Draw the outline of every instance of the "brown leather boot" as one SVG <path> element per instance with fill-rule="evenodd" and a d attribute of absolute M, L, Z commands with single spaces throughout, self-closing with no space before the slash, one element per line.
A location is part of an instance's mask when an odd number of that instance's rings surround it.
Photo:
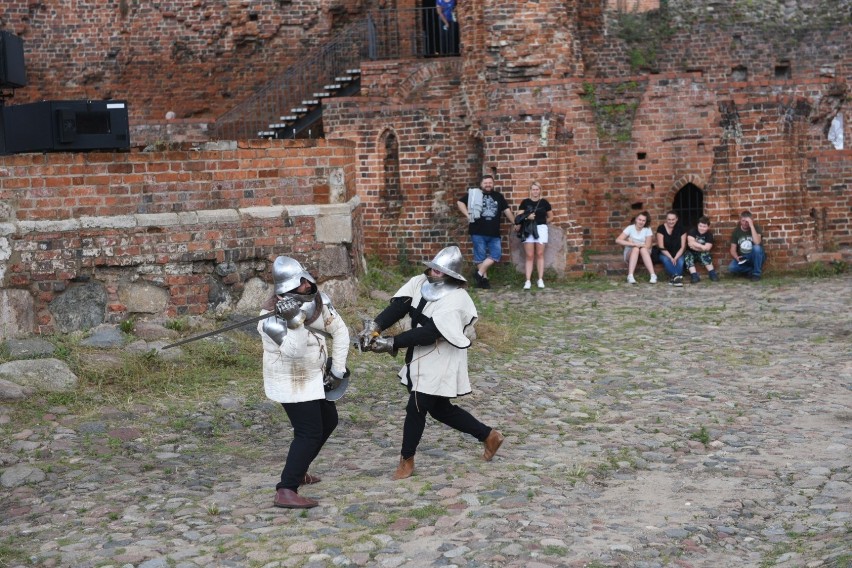
<path fill-rule="evenodd" d="M 321 478 L 317 476 L 312 475 L 308 473 L 306 473 L 301 483 L 301 485 L 306 485 L 319 483 L 321 480 Z"/>
<path fill-rule="evenodd" d="M 274 502 L 274 507 L 297 509 L 306 509 L 315 507 L 319 504 L 317 501 L 309 498 L 303 497 L 294 491 L 286 488 L 281 488 L 277 490 Z"/>
<path fill-rule="evenodd" d="M 414 470 L 414 455 L 406 459 L 401 456 L 398 466 L 393 476 L 393 480 L 398 480 L 410 477 Z"/>
<path fill-rule="evenodd" d="M 491 461 L 494 456 L 504 441 L 504 437 L 500 432 L 493 428 L 483 443 L 485 448 L 482 458 L 486 461 Z"/>

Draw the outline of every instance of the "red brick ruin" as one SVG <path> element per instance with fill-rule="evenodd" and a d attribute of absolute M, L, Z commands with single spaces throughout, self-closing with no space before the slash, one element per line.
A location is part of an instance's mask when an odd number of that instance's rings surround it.
<path fill-rule="evenodd" d="M 237 289 L 261 263 L 289 250 L 307 257 L 329 244 L 345 247 L 355 271 L 366 254 L 391 262 L 419 262 L 450 243 L 470 248 L 455 200 L 484 173 L 491 173 L 513 207 L 526 197 L 530 181 L 539 180 L 556 211 L 557 255 L 550 264 L 563 275 L 592 270 L 594 253 L 615 252 L 614 237 L 640 209 L 651 211 L 655 227 L 669 208 L 709 215 L 715 231 L 726 239 L 742 210 L 749 209 L 765 230 L 769 270 L 785 270 L 837 255 L 852 248 L 852 161 L 849 92 L 852 75 L 851 0 L 745 1 L 625 0 L 509 2 L 462 0 L 457 8 L 461 45 L 459 57 L 402 57 L 361 60 L 360 94 L 323 101 L 322 140 L 216 140 L 216 120 L 308 53 L 368 14 L 407 14 L 425 4 L 417 0 L 198 0 L 91 2 L 6 0 L 0 8 L 0 27 L 24 39 L 29 83 L 6 104 L 51 100 L 116 98 L 129 101 L 133 152 L 0 156 L 3 291 L 26 291 L 33 299 L 36 332 L 52 330 L 48 303 L 73 283 L 95 277 L 119 287 L 123 268 L 170 290 L 170 314 L 199 313 L 208 309 L 207 290 L 215 266 L 227 260 L 241 267 L 223 283 Z M 302 244 L 298 234 L 316 235 L 317 218 L 349 212 L 351 229 L 337 242 Z M 255 207 L 285 209 L 278 217 L 252 217 Z M 112 319 L 127 317 L 116 292 L 111 301 Z M 202 216 L 192 226 L 184 218 L 193 211 Z M 840 148 L 835 133 L 839 123 L 846 146 Z M 314 212 L 310 204 L 344 209 Z M 398 28 L 418 31 L 398 16 Z M 174 215 L 175 223 L 152 215 Z"/>

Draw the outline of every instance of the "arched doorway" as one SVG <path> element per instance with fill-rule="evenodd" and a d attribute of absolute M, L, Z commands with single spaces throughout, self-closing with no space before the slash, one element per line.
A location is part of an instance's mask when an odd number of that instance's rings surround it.
<path fill-rule="evenodd" d="M 677 193 L 674 198 L 672 205 L 672 209 L 677 213 L 681 223 L 687 231 L 696 226 L 699 218 L 704 215 L 703 208 L 703 191 L 698 187 L 691 183 L 686 183 Z"/>

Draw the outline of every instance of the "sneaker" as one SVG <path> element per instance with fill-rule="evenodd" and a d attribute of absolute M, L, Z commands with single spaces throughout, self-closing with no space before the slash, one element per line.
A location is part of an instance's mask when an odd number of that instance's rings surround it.
<path fill-rule="evenodd" d="M 636 281 L 633 275 L 631 274 L 627 276 L 627 282 L 630 284 L 636 284 Z"/>
<path fill-rule="evenodd" d="M 526 280 L 523 286 L 524 291 L 525 290 L 529 290 L 531 287 L 531 282 L 530 280 Z"/>
<path fill-rule="evenodd" d="M 683 276 L 679 275 L 677 275 L 672 278 L 672 282 L 673 286 L 678 287 L 683 287 Z"/>
<path fill-rule="evenodd" d="M 656 274 L 652 274 L 650 277 L 650 283 L 653 284 L 657 283 L 657 276 Z"/>
<path fill-rule="evenodd" d="M 709 271 L 709 277 L 711 281 L 715 282 L 719 281 L 719 277 L 717 272 L 714 269 L 713 271 Z"/>
<path fill-rule="evenodd" d="M 479 288 L 483 288 L 483 278 L 479 273 L 477 269 L 474 269 L 473 275 L 474 283 L 475 287 Z"/>
<path fill-rule="evenodd" d="M 538 279 L 537 282 L 537 287 L 541 289 L 545 288 L 544 282 L 543 279 Z"/>
<path fill-rule="evenodd" d="M 490 283 L 487 277 L 479 277 L 481 278 L 479 287 L 483 289 L 490 289 L 491 287 Z"/>
<path fill-rule="evenodd" d="M 691 273 L 690 277 L 691 279 L 691 283 L 693 283 L 694 284 L 699 282 L 700 280 L 700 276 L 696 273 Z"/>
<path fill-rule="evenodd" d="M 761 280 L 761 276 L 759 275 L 752 275 L 751 277 L 751 281 L 754 282 L 760 281 Z"/>

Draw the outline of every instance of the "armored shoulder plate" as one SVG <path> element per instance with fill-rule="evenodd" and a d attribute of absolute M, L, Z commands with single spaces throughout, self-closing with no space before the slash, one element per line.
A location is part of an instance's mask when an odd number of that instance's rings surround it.
<path fill-rule="evenodd" d="M 285 322 L 280 318 L 271 313 L 270 316 L 264 322 L 262 328 L 263 330 L 276 344 L 281 345 L 287 333 L 288 328 Z"/>

